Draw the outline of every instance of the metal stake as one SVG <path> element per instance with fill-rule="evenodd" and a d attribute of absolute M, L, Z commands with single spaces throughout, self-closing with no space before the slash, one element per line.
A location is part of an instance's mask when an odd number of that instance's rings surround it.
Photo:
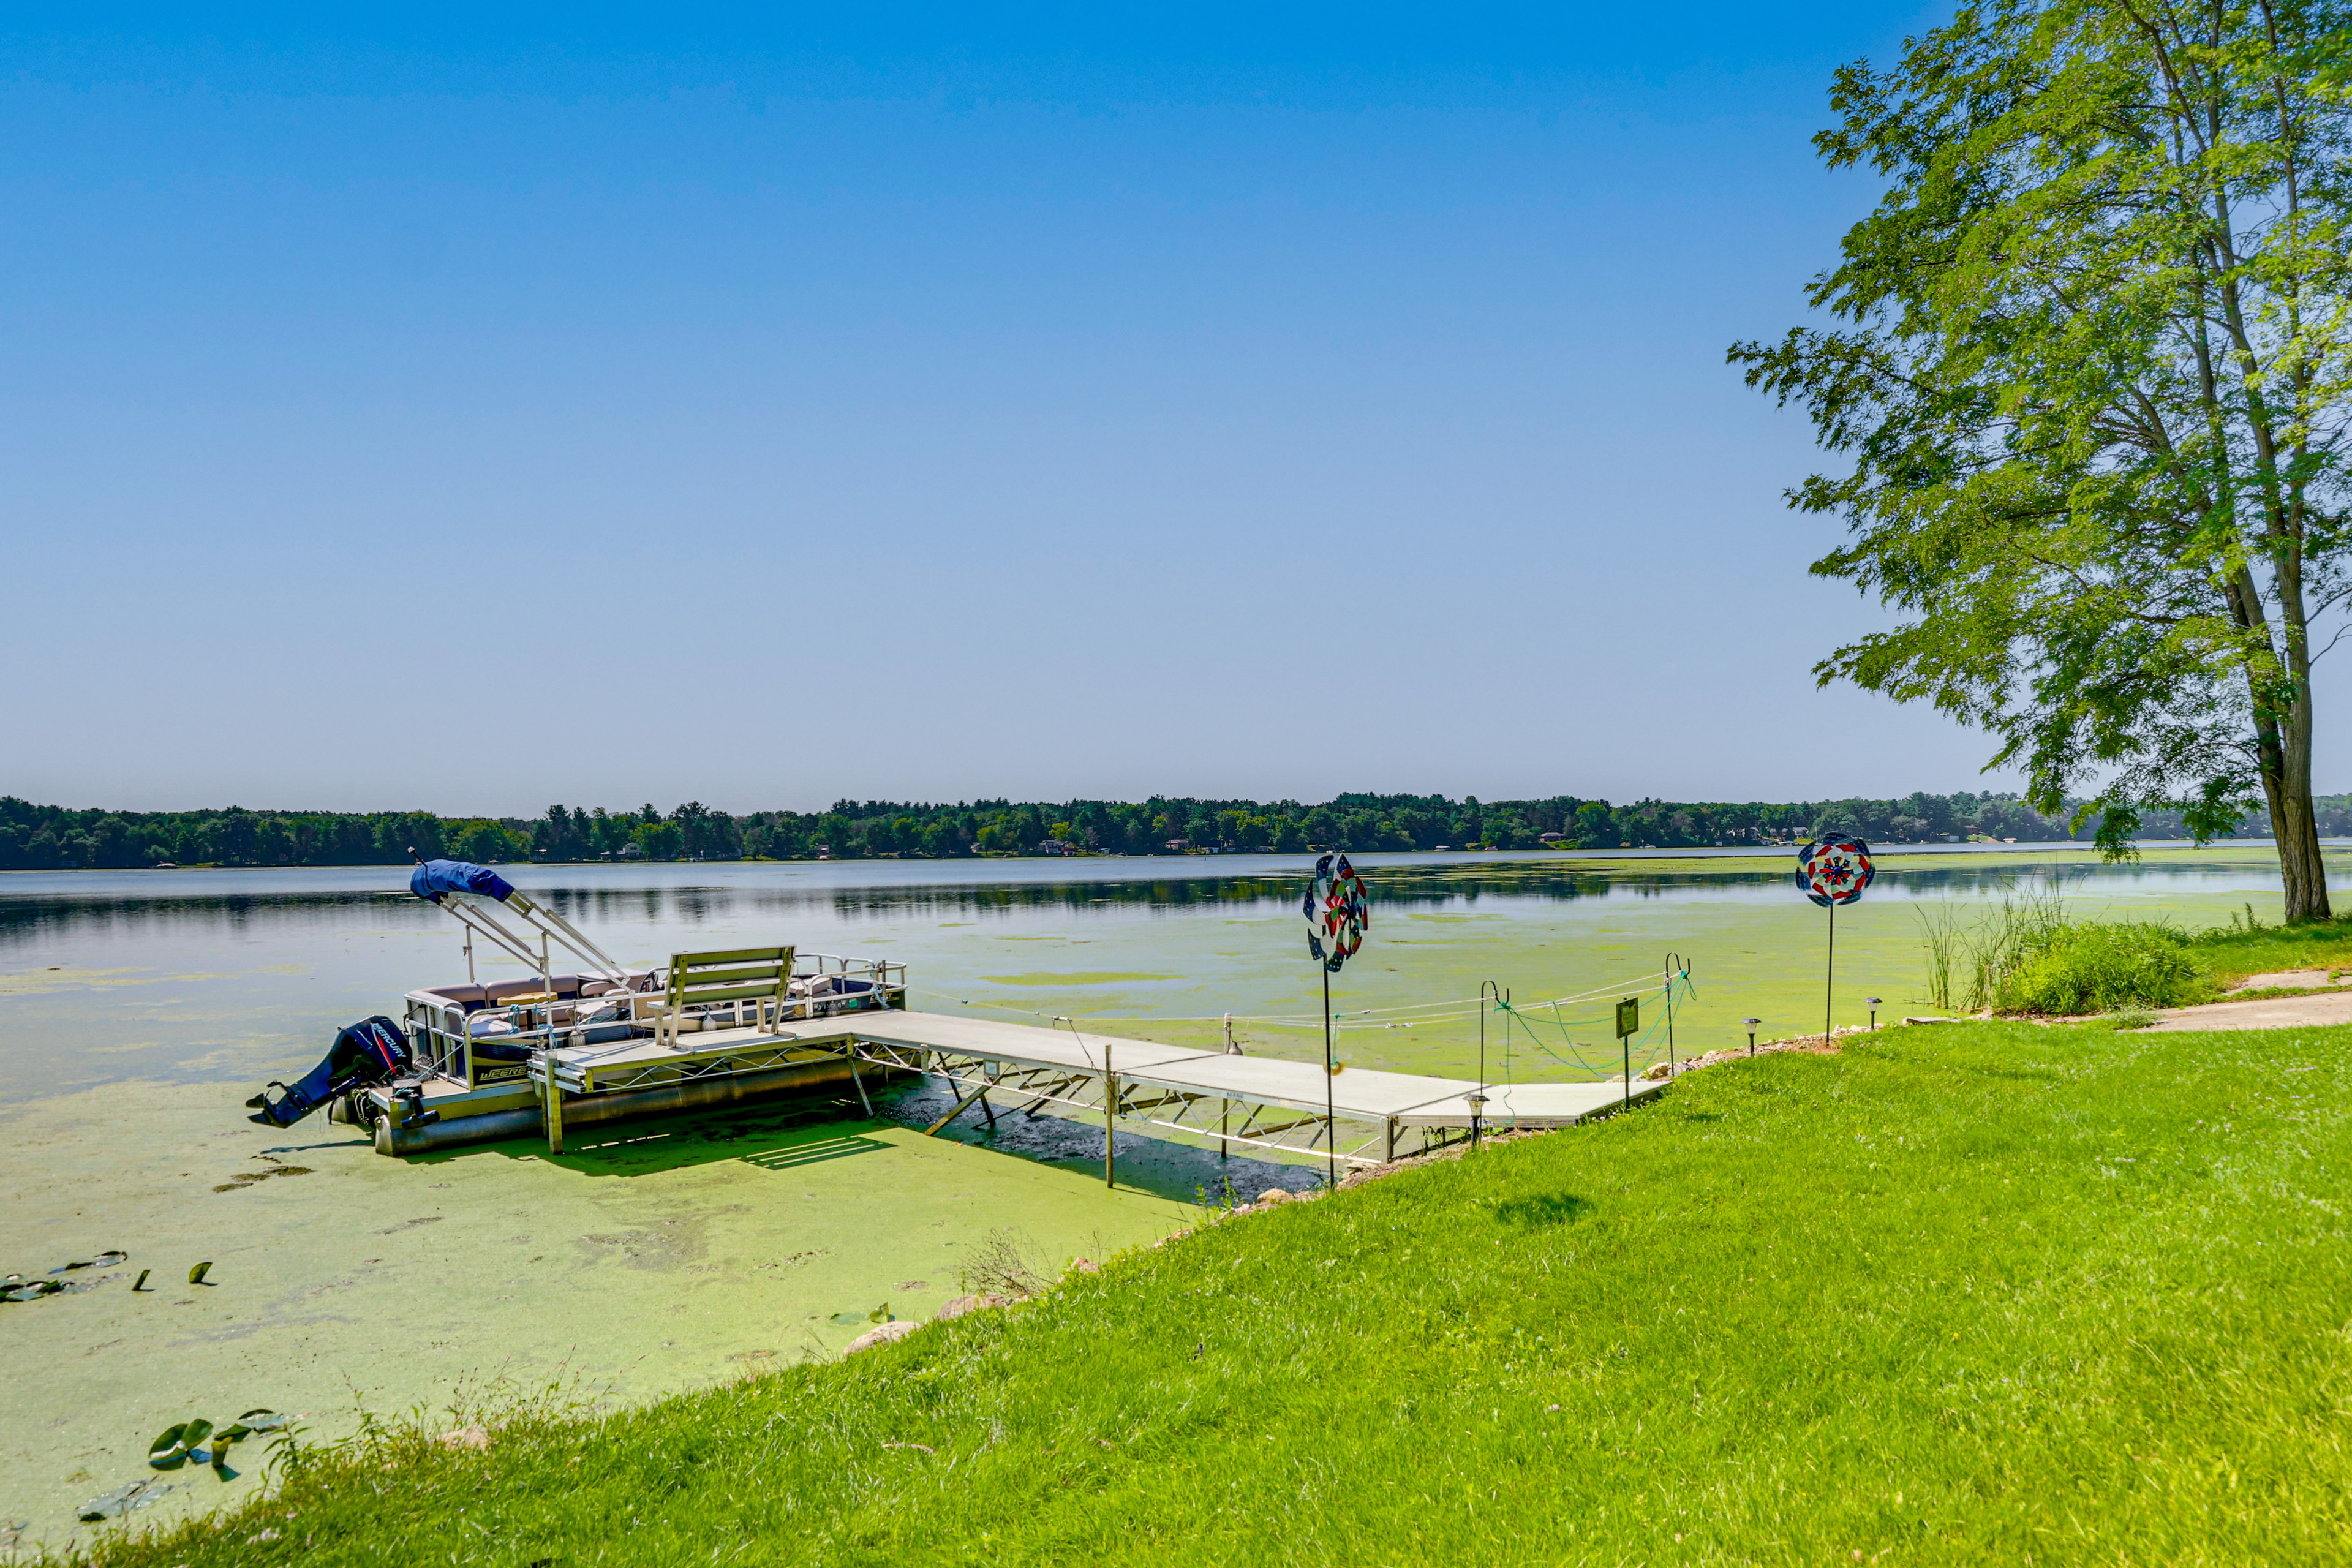
<path fill-rule="evenodd" d="M 1333 1035 L 1329 996 L 1329 968 L 1328 964 L 1323 967 L 1322 982 L 1327 1079 L 1327 1116 L 1325 1131 L 1327 1136 L 1327 1188 L 1336 1187 L 1336 1125 Z"/>
<path fill-rule="evenodd" d="M 1831 1020 L 1833 994 L 1834 951 L 1834 931 L 1836 902 L 1833 899 L 1829 907 L 1827 964 L 1825 985 L 1824 1048 L 1832 1043 Z"/>
<path fill-rule="evenodd" d="M 1675 1045 L 1674 1014 L 1674 980 L 1677 965 L 1685 963 L 1678 953 L 1670 952 L 1665 958 L 1664 964 L 1666 1023 L 1668 1031 L 1670 1080 L 1675 1059 Z"/>

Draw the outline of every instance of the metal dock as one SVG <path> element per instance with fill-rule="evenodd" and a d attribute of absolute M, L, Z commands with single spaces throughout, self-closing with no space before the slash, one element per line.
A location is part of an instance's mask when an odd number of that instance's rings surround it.
<path fill-rule="evenodd" d="M 1085 1031 L 886 1008 L 778 1025 L 701 1030 L 667 1040 L 640 1039 L 616 1047 L 562 1046 L 540 1053 L 530 1068 L 527 1100 L 509 1100 L 478 1128 L 450 1121 L 407 1137 L 394 1116 L 378 1121 L 378 1149 L 394 1154 L 484 1136 L 512 1137 L 543 1126 L 551 1150 L 562 1152 L 565 1126 L 735 1100 L 759 1089 L 846 1082 L 865 1100 L 868 1074 L 919 1073 L 948 1080 L 958 1097 L 954 1108 L 928 1130 L 935 1133 L 959 1115 L 1045 1114 L 1139 1125 L 1218 1142 L 1370 1166 L 1469 1136 L 1475 1081 L 1349 1068 L 1328 1077 L 1319 1064 L 1205 1050 Z M 1567 1126 L 1658 1093 L 1661 1082 L 1485 1085 L 1482 1123 L 1488 1130 Z"/>

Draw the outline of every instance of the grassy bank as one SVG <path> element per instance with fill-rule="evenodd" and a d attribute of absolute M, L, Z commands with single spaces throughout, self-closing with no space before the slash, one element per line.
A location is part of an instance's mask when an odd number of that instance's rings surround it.
<path fill-rule="evenodd" d="M 266 1499 L 216 1526 L 100 1545 L 103 1564 L 976 1562 L 1401 1562 L 1433 1553 L 1482 1563 L 1927 1560 L 2189 1562 L 2337 1558 L 2352 1542 L 2346 1224 L 2352 1030 L 2138 1037 L 2093 1029 L 1990 1024 L 1888 1031 L 1830 1058 L 1778 1056 L 1688 1076 L 1659 1107 L 1228 1223 L 1071 1280 L 1039 1301 L 924 1330 L 898 1346 L 583 1423 L 518 1411 L 482 1452 L 402 1432 L 307 1458 Z"/>
<path fill-rule="evenodd" d="M 2307 984 L 2245 986 L 2250 977 L 2296 970 L 2331 980 L 2352 973 L 2352 921 L 2284 927 L 2261 923 L 2251 902 L 2226 925 L 2193 931 L 2168 920 L 2074 920 L 2059 896 L 2027 894 L 1969 912 L 1951 902 L 1915 907 L 1929 1003 L 1941 1008 L 1989 1009 L 2006 1016 L 2073 1016 L 2129 1009 L 2179 1007 L 2220 1000 L 2227 995 L 2266 996 L 2321 988 Z"/>

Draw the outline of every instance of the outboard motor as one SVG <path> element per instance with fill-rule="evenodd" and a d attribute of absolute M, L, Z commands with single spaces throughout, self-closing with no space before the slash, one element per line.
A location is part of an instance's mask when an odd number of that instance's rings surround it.
<path fill-rule="evenodd" d="M 292 1086 L 274 1080 L 269 1087 L 284 1092 L 273 1102 L 267 1090 L 245 1102 L 257 1112 L 248 1119 L 260 1125 L 284 1129 L 349 1091 L 389 1082 L 410 1065 L 410 1054 L 404 1031 L 391 1018 L 378 1016 L 341 1030 L 322 1062 Z"/>

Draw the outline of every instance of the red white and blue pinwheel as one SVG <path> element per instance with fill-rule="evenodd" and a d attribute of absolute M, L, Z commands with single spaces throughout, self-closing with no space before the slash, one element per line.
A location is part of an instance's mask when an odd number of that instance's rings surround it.
<path fill-rule="evenodd" d="M 1855 903 L 1874 878 L 1874 866 L 1868 845 L 1857 837 L 1835 836 L 1805 844 L 1799 853 L 1795 879 L 1797 887 L 1818 906 L 1833 907 Z"/>
<path fill-rule="evenodd" d="M 1359 950 L 1369 924 L 1369 909 L 1363 882 L 1344 854 L 1325 854 L 1317 860 L 1313 880 L 1306 895 L 1303 911 L 1309 927 L 1309 954 L 1331 973 L 1338 973 L 1347 959 Z"/>

